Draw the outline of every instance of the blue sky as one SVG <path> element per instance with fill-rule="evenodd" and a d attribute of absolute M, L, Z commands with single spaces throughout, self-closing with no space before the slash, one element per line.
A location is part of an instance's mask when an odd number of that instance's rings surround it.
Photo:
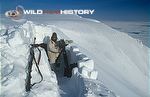
<path fill-rule="evenodd" d="M 83 17 L 87 17 L 99 20 L 109 20 L 134 21 L 148 21 L 148 20 L 150 16 L 150 0 L 1 0 L 0 3 L 1 5 L 0 12 L 3 13 L 8 10 L 13 9 L 18 5 L 22 5 L 25 9 L 45 9 L 52 10 L 69 9 L 95 9 L 95 13 L 92 15 L 83 15 Z"/>

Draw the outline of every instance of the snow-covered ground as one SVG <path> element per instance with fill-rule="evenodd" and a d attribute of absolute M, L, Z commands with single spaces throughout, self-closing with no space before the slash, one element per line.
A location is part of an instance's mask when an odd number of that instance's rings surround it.
<path fill-rule="evenodd" d="M 62 15 L 52 15 L 48 16 L 46 15 L 38 16 L 26 16 L 27 21 L 20 21 L 19 20 L 20 24 L 5 18 L 1 18 L 1 27 L 0 31 L 1 39 L 1 44 L 0 48 L 1 54 L 1 70 L 2 74 L 1 79 L 2 86 L 1 90 L 1 96 L 4 97 L 51 97 L 53 94 L 53 97 L 113 97 L 117 96 L 124 97 L 149 97 L 148 83 L 149 77 L 148 69 L 149 65 L 148 54 L 148 49 L 142 42 L 131 37 L 125 33 L 115 30 L 101 22 L 95 20 L 82 18 L 78 16 Z M 98 71 L 98 76 L 97 80 L 93 80 L 84 77 L 80 71 L 69 79 L 65 78 L 61 78 L 57 79 L 55 73 L 48 69 L 49 67 L 45 53 L 43 53 L 42 58 L 41 64 L 45 64 L 40 66 L 41 70 L 44 74 L 44 81 L 41 83 L 33 87 L 32 91 L 29 93 L 25 93 L 24 90 L 25 76 L 26 78 L 25 69 L 27 63 L 29 52 L 29 44 L 33 42 L 33 37 L 37 37 L 36 43 L 42 43 L 45 36 L 49 36 L 55 31 L 59 36 L 59 38 L 70 39 L 74 41 L 73 45 L 77 46 L 83 54 L 89 57 L 87 58 L 93 59 L 95 64 L 93 69 Z M 38 80 L 36 69 L 33 73 L 34 81 Z M 102 95 L 101 90 L 104 94 L 105 91 L 111 95 Z"/>
<path fill-rule="evenodd" d="M 150 47 L 149 38 L 150 36 L 149 31 L 150 27 L 150 23 L 149 21 L 145 22 L 139 21 L 103 21 L 104 23 L 108 25 L 114 29 L 118 30 L 119 31 L 124 32 L 133 37 L 134 38 L 135 38 L 143 42 L 143 44 L 149 47 Z"/>

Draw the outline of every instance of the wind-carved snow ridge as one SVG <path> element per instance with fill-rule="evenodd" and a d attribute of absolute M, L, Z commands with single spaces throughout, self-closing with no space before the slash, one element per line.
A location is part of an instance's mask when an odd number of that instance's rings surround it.
<path fill-rule="evenodd" d="M 49 20 L 49 18 L 44 18 L 38 19 L 35 17 L 31 17 L 33 22 L 28 21 L 22 25 L 18 26 L 6 27 L 5 25 L 1 26 L 0 31 L 0 35 L 1 43 L 0 47 L 1 57 L 1 70 L 2 74 L 1 79 L 2 87 L 1 96 L 4 97 L 51 97 L 53 94 L 53 97 L 116 97 L 117 94 L 121 97 L 125 97 L 129 96 L 136 97 L 149 97 L 148 90 L 148 82 L 149 78 L 148 73 L 148 61 L 147 48 L 136 40 L 132 38 L 126 34 L 119 32 L 100 22 L 99 23 L 84 19 L 80 18 L 81 19 L 76 18 L 72 20 L 70 16 L 69 20 L 68 17 L 57 20 L 57 17 L 53 20 L 54 17 Z M 69 47 L 70 51 L 70 56 L 75 59 L 70 59 L 70 63 L 78 62 L 78 67 L 73 69 L 72 73 L 73 75 L 70 79 L 62 77 L 63 78 L 56 78 L 56 74 L 49 69 L 47 59 L 45 53 L 42 48 L 40 48 L 42 52 L 42 58 L 39 65 L 42 72 L 44 76 L 44 80 L 41 84 L 36 85 L 32 88 L 30 93 L 25 93 L 24 87 L 25 83 L 25 76 L 26 78 L 25 70 L 27 63 L 29 52 L 29 45 L 33 42 L 33 38 L 36 37 L 36 43 L 47 42 L 46 37 L 50 36 L 55 31 L 58 35 L 59 39 L 63 38 L 66 39 L 71 39 L 75 42 Z M 33 67 L 33 78 L 32 82 L 35 82 L 41 80 L 35 69 Z"/>
<path fill-rule="evenodd" d="M 32 88 L 30 93 L 26 93 L 24 88 L 26 75 L 25 70 L 26 72 L 26 67 L 28 59 L 29 51 L 29 45 L 33 42 L 33 38 L 36 37 L 36 43 L 42 43 L 44 40 L 45 36 L 51 36 L 52 32 L 58 32 L 58 36 L 60 39 L 63 38 L 69 38 L 62 32 L 60 32 L 59 28 L 53 25 L 37 25 L 30 21 L 27 21 L 26 23 L 16 28 L 12 27 L 13 28 L 7 28 L 5 31 L 1 29 L 1 44 L 2 42 L 1 49 L 1 56 L 2 70 L 1 68 L 2 76 L 1 81 L 2 85 L 2 89 L 1 96 L 4 97 L 44 97 L 51 97 L 52 94 L 53 96 L 54 97 L 60 97 L 58 96 L 67 97 L 79 97 L 101 97 L 105 96 L 106 97 L 110 97 L 111 94 L 108 89 L 105 89 L 105 87 L 102 87 L 96 83 L 97 76 L 98 72 L 94 70 L 94 64 L 93 60 L 89 59 L 79 52 L 79 49 L 74 46 L 70 46 L 70 63 L 74 62 L 78 62 L 78 67 L 73 69 L 72 74 L 74 75 L 70 78 L 66 79 L 67 78 L 61 78 L 63 79 L 58 81 L 67 81 L 67 83 L 59 85 L 58 86 L 57 81 L 55 73 L 51 71 L 47 58 L 46 54 L 42 48 L 41 49 L 42 52 L 40 64 L 39 66 L 42 73 L 44 77 L 44 79 L 41 84 L 36 85 Z M 37 72 L 36 73 L 35 65 L 33 65 L 32 76 L 32 82 L 37 82 L 40 78 Z M 97 89 L 92 89 L 94 84 L 98 85 L 97 86 Z M 38 53 L 36 50 L 34 51 Z M 71 91 L 68 90 L 71 89 Z M 114 97 L 116 96 L 111 96 Z"/>

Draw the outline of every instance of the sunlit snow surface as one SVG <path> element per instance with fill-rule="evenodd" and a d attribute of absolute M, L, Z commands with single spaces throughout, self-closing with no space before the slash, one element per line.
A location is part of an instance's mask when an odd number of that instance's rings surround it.
<path fill-rule="evenodd" d="M 119 31 L 124 32 L 128 34 L 134 38 L 135 38 L 143 42 L 143 44 L 149 47 L 150 47 L 150 42 L 149 44 L 150 36 L 150 23 L 149 21 L 145 22 L 139 21 L 103 21 L 104 23 L 108 25 L 114 29 L 118 30 Z"/>
<path fill-rule="evenodd" d="M 59 90 L 59 85 L 57 85 L 57 80 L 55 74 L 49 69 L 45 69 L 47 65 L 41 67 L 44 72 L 45 70 L 45 81 L 35 87 L 33 87 L 33 91 L 30 92 L 30 94 L 26 94 L 24 91 L 25 69 L 29 52 L 29 44 L 33 42 L 33 37 L 37 37 L 37 43 L 42 43 L 45 36 L 50 36 L 52 32 L 56 32 L 59 36 L 59 38 L 71 39 L 74 41 L 74 45 L 78 46 L 82 52 L 95 61 L 95 69 L 99 72 L 98 77 L 98 81 L 92 81 L 92 85 L 87 83 L 91 83 L 90 80 L 82 79 L 78 81 L 82 82 L 86 84 L 84 85 L 90 89 L 94 89 L 94 87 L 103 85 L 111 91 L 117 95 L 121 97 L 149 97 L 148 92 L 148 59 L 148 48 L 140 41 L 131 37 L 125 33 L 115 30 L 101 22 L 95 20 L 89 19 L 85 19 L 78 16 L 74 16 L 66 15 L 68 16 L 54 15 L 44 15 L 35 16 L 27 16 L 24 18 L 28 21 L 16 22 L 9 19 L 3 18 L 1 20 L 1 29 L 0 27 L 1 43 L 0 47 L 1 55 L 1 73 L 2 71 L 1 81 L 2 85 L 1 92 L 2 97 L 52 97 L 50 96 L 57 97 L 61 96 L 64 97 L 98 97 L 103 97 L 104 95 L 97 94 L 97 92 L 92 95 L 80 95 L 79 96 L 80 92 L 73 89 L 76 92 L 72 93 L 68 90 L 66 92 L 62 90 L 71 87 L 67 83 L 66 87 L 62 85 L 63 89 Z M 47 59 L 42 54 L 44 64 L 48 64 Z M 74 83 L 74 78 L 67 82 Z M 82 86 L 77 88 L 81 91 Z M 115 97 L 111 95 L 105 97 Z M 65 82 L 64 78 L 61 83 Z M 99 91 L 97 87 L 95 91 Z M 66 95 L 61 95 L 65 93 Z M 73 95 L 76 94 L 76 96 Z"/>

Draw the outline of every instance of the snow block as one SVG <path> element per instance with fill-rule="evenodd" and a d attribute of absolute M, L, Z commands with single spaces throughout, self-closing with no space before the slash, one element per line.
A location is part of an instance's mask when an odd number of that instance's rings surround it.
<path fill-rule="evenodd" d="M 98 75 L 98 71 L 91 71 L 90 74 L 90 79 L 95 79 L 96 80 Z"/>
<path fill-rule="evenodd" d="M 82 53 L 78 51 L 73 51 L 73 53 L 75 56 L 76 57 L 79 55 L 83 54 Z"/>
<path fill-rule="evenodd" d="M 89 58 L 88 57 L 85 57 L 81 60 L 87 61 L 85 60 L 89 60 Z"/>
<path fill-rule="evenodd" d="M 94 61 L 90 59 L 86 60 L 82 60 L 78 61 L 78 67 L 81 68 L 84 66 L 91 70 L 95 69 L 94 68 Z"/>
<path fill-rule="evenodd" d="M 81 53 L 78 53 L 77 56 L 79 60 L 88 60 L 89 58 L 85 55 Z"/>
<path fill-rule="evenodd" d="M 76 66 L 74 69 L 73 67 L 72 74 L 73 75 L 77 74 L 78 70 L 78 68 Z"/>
<path fill-rule="evenodd" d="M 81 75 L 85 78 L 89 78 L 89 74 L 90 70 L 86 67 L 82 67 L 81 71 Z"/>
<path fill-rule="evenodd" d="M 80 49 L 75 46 L 71 46 L 70 49 L 70 51 L 75 52 L 76 51 L 80 51 L 78 50 Z"/>
<path fill-rule="evenodd" d="M 98 75 L 98 71 L 95 71 L 91 70 L 84 66 L 84 67 L 81 68 L 81 74 L 84 78 L 95 79 L 96 80 Z"/>

